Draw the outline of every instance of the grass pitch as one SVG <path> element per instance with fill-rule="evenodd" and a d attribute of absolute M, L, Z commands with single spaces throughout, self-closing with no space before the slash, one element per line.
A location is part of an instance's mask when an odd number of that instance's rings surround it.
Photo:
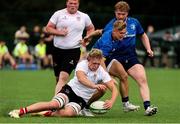
<path fill-rule="evenodd" d="M 121 101 L 119 96 L 116 102 L 112 109 L 105 114 L 101 115 L 97 115 L 96 117 L 74 117 L 70 118 L 52 117 L 34 117 L 28 115 L 24 117 L 19 119 L 15 119 L 8 117 L 8 112 L 13 109 L 26 106 L 35 102 L 44 101 L 50 101 L 54 93 L 55 83 L 55 79 L 53 75 L 53 71 L 49 70 L 33 71 L 18 71 L 4 70 L 0 70 L 0 123 L 180 123 L 180 70 L 168 69 L 147 69 L 147 73 L 151 95 L 151 103 L 158 106 L 158 111 L 157 115 L 149 117 L 144 116 L 144 110 L 143 106 L 142 101 L 139 94 L 139 89 L 136 83 L 130 78 L 129 79 L 130 87 L 129 91 L 130 101 L 134 104 L 140 105 L 141 107 L 139 111 L 135 112 L 124 113 L 122 110 L 122 106 Z M 108 91 L 102 99 L 107 99 L 110 95 Z"/>

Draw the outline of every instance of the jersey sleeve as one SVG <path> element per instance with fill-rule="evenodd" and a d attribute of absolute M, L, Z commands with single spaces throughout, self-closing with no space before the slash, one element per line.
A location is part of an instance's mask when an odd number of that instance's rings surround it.
<path fill-rule="evenodd" d="M 139 21 L 137 19 L 135 20 L 136 24 L 136 28 L 137 34 L 141 34 L 140 35 L 144 33 L 144 30 L 141 25 Z"/>
<path fill-rule="evenodd" d="M 51 16 L 50 21 L 51 22 L 54 24 L 57 24 L 58 16 L 59 15 L 58 12 L 56 12 Z"/>
<path fill-rule="evenodd" d="M 91 25 L 92 23 L 91 19 L 90 18 L 87 14 L 84 14 L 85 18 L 85 27 L 87 27 Z"/>
<path fill-rule="evenodd" d="M 75 72 L 80 71 L 82 71 L 86 73 L 88 69 L 87 67 L 86 60 L 82 60 L 82 61 L 78 63 L 76 67 Z"/>
<path fill-rule="evenodd" d="M 93 46 L 93 48 L 96 48 L 102 50 L 104 58 L 105 57 L 109 56 L 109 55 L 112 50 L 112 38 L 111 37 L 112 31 L 108 31 L 104 33 L 103 34 L 96 42 Z"/>

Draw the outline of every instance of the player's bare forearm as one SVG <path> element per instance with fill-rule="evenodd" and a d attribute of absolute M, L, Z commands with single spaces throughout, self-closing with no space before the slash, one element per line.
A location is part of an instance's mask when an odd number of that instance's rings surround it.
<path fill-rule="evenodd" d="M 82 71 L 77 71 L 76 74 L 79 81 L 79 82 L 88 87 L 94 89 L 96 88 L 95 84 L 89 80 L 87 78 L 84 72 Z"/>
<path fill-rule="evenodd" d="M 141 39 L 145 48 L 147 49 L 145 50 L 151 49 L 150 42 L 148 37 L 145 32 L 141 37 Z"/>
<path fill-rule="evenodd" d="M 88 43 L 91 42 L 91 41 L 94 36 L 98 36 L 102 34 L 102 29 L 97 29 L 99 30 L 96 30 L 90 33 L 86 33 L 88 34 L 83 38 L 82 43 L 86 45 L 90 44 Z"/>
<path fill-rule="evenodd" d="M 49 21 L 46 27 L 46 28 L 47 33 L 54 35 L 61 36 L 66 36 L 68 33 L 67 27 L 66 27 L 59 29 L 56 28 L 56 25 Z"/>
<path fill-rule="evenodd" d="M 110 82 L 106 83 L 108 88 L 109 88 L 112 93 L 111 98 L 112 99 L 110 99 L 113 104 L 114 104 L 115 101 L 118 95 L 118 91 L 112 79 Z"/>
<path fill-rule="evenodd" d="M 141 37 L 141 39 L 146 50 L 146 51 L 150 57 L 153 57 L 153 52 L 151 48 L 150 42 L 148 37 L 145 32 Z"/>
<path fill-rule="evenodd" d="M 94 32 L 95 28 L 94 29 L 94 25 L 91 24 L 90 26 L 86 27 L 86 32 L 87 30 L 86 35 L 92 34 L 90 33 Z"/>
<path fill-rule="evenodd" d="M 56 29 L 51 27 L 47 27 L 47 32 L 50 34 L 60 36 L 66 36 L 68 34 L 68 30 L 64 28 L 59 30 Z"/>
<path fill-rule="evenodd" d="M 98 36 L 102 35 L 102 33 L 103 29 L 98 29 L 88 35 L 86 36 L 89 38 L 93 38 L 94 36 Z"/>

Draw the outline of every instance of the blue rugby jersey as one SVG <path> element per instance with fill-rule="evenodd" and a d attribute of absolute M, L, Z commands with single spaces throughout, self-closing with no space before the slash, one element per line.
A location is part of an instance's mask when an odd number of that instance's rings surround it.
<path fill-rule="evenodd" d="M 118 42 L 114 42 L 113 45 L 113 52 L 111 56 L 113 58 L 119 58 L 117 59 L 123 58 L 121 59 L 125 58 L 126 59 L 133 56 L 136 56 L 135 50 L 136 44 L 136 35 L 140 34 L 141 36 L 144 32 L 144 31 L 141 25 L 138 20 L 134 18 L 128 17 L 126 20 L 127 25 L 126 29 L 127 31 L 125 36 L 122 40 Z M 113 19 L 107 24 L 103 30 L 103 32 L 105 32 L 109 30 L 112 30 L 113 28 L 113 24 L 116 20 L 116 18 Z"/>
<path fill-rule="evenodd" d="M 112 31 L 113 30 L 109 30 L 105 32 L 104 32 L 101 37 L 97 40 L 93 46 L 93 48 L 96 48 L 102 50 L 103 54 L 103 55 L 105 58 L 111 55 L 112 50 L 113 46 Z"/>

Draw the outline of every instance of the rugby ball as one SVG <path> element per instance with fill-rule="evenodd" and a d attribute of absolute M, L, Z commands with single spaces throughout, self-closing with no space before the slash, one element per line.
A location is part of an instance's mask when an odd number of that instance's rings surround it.
<path fill-rule="evenodd" d="M 105 102 L 103 101 L 96 101 L 92 103 L 91 102 L 90 108 L 91 112 L 95 113 L 96 114 L 103 114 L 107 112 L 108 110 L 103 107 L 103 106 Z"/>

